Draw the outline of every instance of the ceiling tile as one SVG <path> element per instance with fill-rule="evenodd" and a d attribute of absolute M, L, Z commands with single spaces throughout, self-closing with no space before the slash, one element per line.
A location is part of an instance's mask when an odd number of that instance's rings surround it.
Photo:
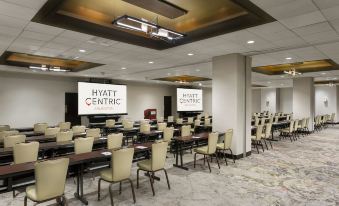
<path fill-rule="evenodd" d="M 32 32 L 36 32 L 44 34 L 49 34 L 55 36 L 59 34 L 65 30 L 60 28 L 59 28 L 42 24 L 37 23 L 33 22 L 31 22 L 26 26 L 25 30 L 31 31 Z"/>
<path fill-rule="evenodd" d="M 27 20 L 31 20 L 34 15 L 35 15 L 36 11 L 33 9 L 21 6 L 16 4 L 3 1 L 0 1 L 0 14 L 6 15 L 7 16 L 14 17 L 20 19 Z"/>
<path fill-rule="evenodd" d="M 52 39 L 53 37 L 54 39 L 54 36 L 49 34 L 45 34 L 29 31 L 23 31 L 20 36 L 21 37 L 31 39 L 44 41 L 48 41 Z"/>
<path fill-rule="evenodd" d="M 46 2 L 48 0 L 4 0 L 2 1 L 6 1 L 6 2 L 15 4 L 25 7 L 31 8 L 37 10 L 41 8 Z"/>
<path fill-rule="evenodd" d="M 309 13 L 298 16 L 293 17 L 280 20 L 280 22 L 284 24 L 286 26 L 291 29 L 299 27 L 301 27 L 318 23 L 326 21 L 326 20 L 323 16 L 320 11 L 316 11 Z"/>
<path fill-rule="evenodd" d="M 317 5 L 320 9 L 324 9 L 336 6 L 339 6 L 339 1 L 337 0 L 313 0 Z"/>
<path fill-rule="evenodd" d="M 316 33 L 308 35 L 303 35 L 302 38 L 306 41 L 313 44 L 324 43 L 330 42 L 333 41 L 339 41 L 339 37 L 338 33 L 333 30 L 329 31 L 328 31 Z"/>
<path fill-rule="evenodd" d="M 332 27 L 330 26 L 328 22 L 321 22 L 323 23 L 319 23 L 310 25 L 297 28 L 293 29 L 293 31 L 297 33 L 299 36 L 308 35 L 316 33 L 329 31 L 333 31 Z"/>
<path fill-rule="evenodd" d="M 324 15 L 326 19 L 330 21 L 331 20 L 338 19 L 339 17 L 339 6 L 334 6 L 336 7 L 333 7 L 321 10 Z"/>

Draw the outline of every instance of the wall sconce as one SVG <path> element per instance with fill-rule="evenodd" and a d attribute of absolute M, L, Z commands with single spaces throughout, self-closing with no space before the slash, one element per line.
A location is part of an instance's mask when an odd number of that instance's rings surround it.
<path fill-rule="evenodd" d="M 266 99 L 266 105 L 268 108 L 269 104 L 269 99 Z"/>
<path fill-rule="evenodd" d="M 326 96 L 324 99 L 324 104 L 327 108 L 328 104 L 328 98 Z"/>

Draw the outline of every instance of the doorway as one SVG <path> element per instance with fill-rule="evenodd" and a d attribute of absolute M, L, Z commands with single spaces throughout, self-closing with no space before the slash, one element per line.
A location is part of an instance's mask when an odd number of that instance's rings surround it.
<path fill-rule="evenodd" d="M 71 125 L 80 125 L 81 123 L 81 118 L 78 114 L 78 93 L 65 93 L 65 121 L 67 122 L 71 122 Z"/>
<path fill-rule="evenodd" d="M 164 118 L 168 118 L 167 117 L 172 115 L 172 96 L 164 96 Z"/>

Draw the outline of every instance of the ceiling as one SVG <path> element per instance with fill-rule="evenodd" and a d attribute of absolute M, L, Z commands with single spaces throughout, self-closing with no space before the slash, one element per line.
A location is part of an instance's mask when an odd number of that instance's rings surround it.
<path fill-rule="evenodd" d="M 158 81 L 153 79 L 171 76 L 189 75 L 203 77 L 212 78 L 212 69 L 211 60 L 213 56 L 236 53 L 252 56 L 252 67 L 325 59 L 330 59 L 339 64 L 339 0 L 250 0 L 278 21 L 218 36 L 160 51 L 133 45 L 72 31 L 31 22 L 31 20 L 46 1 L 42 0 L 0 0 L 0 52 L 9 51 L 54 57 L 72 59 L 77 58 L 82 61 L 92 62 L 105 65 L 73 74 L 63 74 L 47 73 L 51 75 L 79 76 L 107 78 L 138 81 Z M 272 87 L 288 87 L 292 85 L 292 78 L 285 75 L 274 76 L 256 73 L 252 73 L 252 83 Z M 314 77 L 318 80 L 334 80 L 339 77 L 339 71 L 333 71 L 305 73 L 301 76 Z M 0 70 L 16 72 L 33 72 L 27 69 L 0 65 Z M 202 82 L 202 86 L 210 86 L 211 81 Z M 248 44 L 249 39 L 256 42 L 252 44 Z M 80 48 L 87 52 L 79 52 Z"/>

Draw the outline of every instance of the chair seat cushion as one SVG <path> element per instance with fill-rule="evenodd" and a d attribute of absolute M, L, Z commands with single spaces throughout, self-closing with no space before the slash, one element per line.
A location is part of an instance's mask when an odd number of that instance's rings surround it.
<path fill-rule="evenodd" d="M 291 131 L 288 129 L 282 129 L 281 132 L 288 133 Z"/>
<path fill-rule="evenodd" d="M 145 160 L 138 162 L 137 165 L 140 169 L 147 171 L 152 171 L 151 166 L 151 160 Z"/>
<path fill-rule="evenodd" d="M 101 171 L 100 170 L 100 175 L 102 179 L 109 182 L 113 182 L 114 181 L 113 178 L 112 169 L 110 168 L 106 169 L 105 169 Z"/>
<path fill-rule="evenodd" d="M 202 147 L 200 147 L 193 150 L 197 153 L 204 154 L 206 154 L 207 156 L 208 152 L 208 147 L 206 146 Z"/>
<path fill-rule="evenodd" d="M 256 136 L 251 136 L 251 140 L 256 140 Z"/>
<path fill-rule="evenodd" d="M 36 190 L 35 185 L 31 185 L 31 186 L 26 187 L 26 196 L 31 200 L 36 201 L 41 201 L 39 200 L 38 200 Z"/>

